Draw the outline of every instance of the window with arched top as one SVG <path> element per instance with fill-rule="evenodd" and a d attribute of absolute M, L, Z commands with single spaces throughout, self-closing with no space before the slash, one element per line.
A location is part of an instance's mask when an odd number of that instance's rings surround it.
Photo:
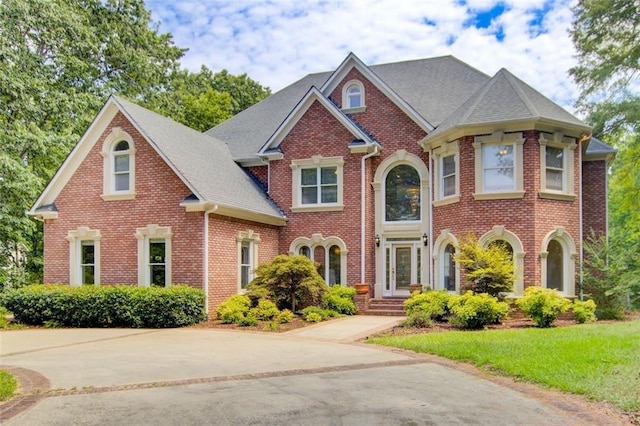
<path fill-rule="evenodd" d="M 455 247 L 451 244 L 447 244 L 444 250 L 443 257 L 443 287 L 448 291 L 456 291 L 456 279 L 455 254 Z"/>
<path fill-rule="evenodd" d="M 116 200 L 123 200 L 135 198 L 135 155 L 136 151 L 133 138 L 121 128 L 115 127 L 105 139 L 103 145 L 101 153 L 104 159 L 103 166 L 103 192 L 102 197 L 105 201 Z"/>
<path fill-rule="evenodd" d="M 113 187 L 115 192 L 128 191 L 130 190 L 130 154 L 129 143 L 123 140 L 118 142 L 114 147 L 112 154 L 113 174 Z"/>
<path fill-rule="evenodd" d="M 556 240 L 554 239 L 548 242 L 547 251 L 548 252 L 547 259 L 546 284 L 547 288 L 555 289 L 561 292 L 564 292 L 564 259 L 563 246 Z"/>
<path fill-rule="evenodd" d="M 323 238 L 321 234 L 313 234 L 311 238 L 301 237 L 294 240 L 290 246 L 290 253 L 293 253 L 305 256 L 315 262 L 318 272 L 324 279 L 328 285 L 340 285 L 345 286 L 347 283 L 346 271 L 347 251 L 344 241 L 337 237 L 333 237 Z"/>
<path fill-rule="evenodd" d="M 389 222 L 406 221 L 418 221 L 421 217 L 421 182 L 420 175 L 414 167 L 406 164 L 401 164 L 391 169 L 387 174 L 385 181 L 385 221 Z"/>
<path fill-rule="evenodd" d="M 364 87 L 360 81 L 354 80 L 344 85 L 342 94 L 343 104 L 342 108 L 347 110 L 354 109 L 364 109 L 365 105 L 365 98 Z M 358 112 L 363 112 L 359 110 Z"/>

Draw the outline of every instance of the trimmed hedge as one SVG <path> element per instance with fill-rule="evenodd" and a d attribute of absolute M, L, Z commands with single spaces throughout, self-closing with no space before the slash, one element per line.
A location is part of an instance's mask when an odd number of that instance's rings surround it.
<path fill-rule="evenodd" d="M 198 323 L 205 319 L 205 296 L 202 290 L 182 285 L 177 285 L 165 288 L 155 287 L 150 288 L 125 285 L 117 285 L 71 287 L 67 285 L 32 285 L 16 289 L 12 289 L 0 294 L 0 303 L 13 313 L 16 320 L 22 323 L 32 325 L 53 324 L 69 327 L 100 327 L 167 328 L 186 326 Z"/>

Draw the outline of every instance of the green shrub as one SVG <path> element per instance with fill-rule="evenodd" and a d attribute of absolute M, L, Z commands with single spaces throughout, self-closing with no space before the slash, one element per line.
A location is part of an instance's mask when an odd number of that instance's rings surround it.
<path fill-rule="evenodd" d="M 254 298 L 256 293 L 262 297 L 267 293 L 270 299 L 276 302 L 278 308 L 290 308 L 294 312 L 299 308 L 307 306 L 320 304 L 322 294 L 328 291 L 328 287 L 324 280 L 318 273 L 313 261 L 302 255 L 278 255 L 269 263 L 261 265 L 255 271 L 256 277 L 247 287 L 249 296 Z"/>
<path fill-rule="evenodd" d="M 557 319 L 560 313 L 566 312 L 572 303 L 563 297 L 557 290 L 544 288 L 537 286 L 531 286 L 526 289 L 523 297 L 516 302 L 517 304 L 527 317 L 531 318 L 536 325 L 543 328 L 550 327 Z"/>
<path fill-rule="evenodd" d="M 475 294 L 471 291 L 467 291 L 464 295 L 456 296 L 451 296 L 448 303 L 448 307 L 452 315 L 450 322 L 466 329 L 479 329 L 489 324 L 499 323 L 507 314 L 509 310 L 507 303 L 498 301 L 496 298 L 485 293 Z"/>
<path fill-rule="evenodd" d="M 243 327 L 250 326 L 254 326 L 258 324 L 259 320 L 250 312 L 245 316 L 244 316 L 237 321 L 238 325 Z"/>
<path fill-rule="evenodd" d="M 33 285 L 6 291 L 0 297 L 0 303 L 13 313 L 18 322 L 31 325 L 56 325 L 66 327 L 141 327 L 156 328 L 179 327 L 197 323 L 205 320 L 205 312 L 204 308 L 205 298 L 202 290 L 178 285 L 165 288 L 149 288 L 130 286 L 91 286 L 73 287 L 66 285 Z"/>
<path fill-rule="evenodd" d="M 259 320 L 267 321 L 272 319 L 281 313 L 276 306 L 275 303 L 267 299 L 262 299 L 258 301 L 258 305 L 250 310 L 250 314 Z"/>
<path fill-rule="evenodd" d="M 320 316 L 320 322 L 325 320 L 332 317 L 338 317 L 341 315 L 337 312 L 332 310 L 326 309 L 321 308 L 316 306 L 309 306 L 301 311 L 302 318 L 306 321 L 311 322 L 319 322 L 319 321 L 315 321 L 316 315 Z M 313 320 L 309 319 L 310 315 Z"/>
<path fill-rule="evenodd" d="M 291 322 L 294 318 L 294 314 L 289 310 L 285 309 L 281 311 L 280 312 L 275 319 L 278 323 L 282 324 Z"/>
<path fill-rule="evenodd" d="M 408 316 L 406 320 L 402 321 L 399 325 L 402 327 L 413 328 L 429 328 L 433 327 L 433 322 L 432 317 L 430 312 L 421 310 L 416 310 Z"/>
<path fill-rule="evenodd" d="M 438 291 L 429 290 L 421 294 L 416 292 L 415 292 L 403 303 L 408 316 L 412 316 L 414 313 L 421 312 L 429 315 L 429 319 L 442 320 L 449 313 L 448 302 L 451 296 L 447 292 L 446 290 Z"/>
<path fill-rule="evenodd" d="M 216 312 L 219 320 L 226 324 L 230 324 L 239 323 L 249 312 L 251 308 L 251 301 L 249 297 L 245 295 L 233 295 L 226 299 L 217 307 Z"/>
<path fill-rule="evenodd" d="M 592 300 L 582 301 L 576 300 L 571 304 L 571 309 L 574 315 L 575 322 L 581 324 L 588 322 L 592 322 L 596 320 L 596 314 L 595 316 L 596 307 L 596 303 Z"/>
<path fill-rule="evenodd" d="M 314 322 L 316 323 L 324 321 L 322 315 L 316 312 L 310 312 L 309 314 L 304 317 L 306 322 Z"/>
<path fill-rule="evenodd" d="M 355 288 L 349 287 L 343 287 L 339 285 L 335 285 L 330 287 L 328 292 L 322 295 L 322 306 L 326 309 L 332 310 L 344 315 L 353 315 L 358 312 L 354 300 Z"/>

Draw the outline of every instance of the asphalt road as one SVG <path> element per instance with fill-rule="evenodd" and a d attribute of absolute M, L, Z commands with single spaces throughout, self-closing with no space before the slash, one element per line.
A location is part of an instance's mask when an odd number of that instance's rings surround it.
<path fill-rule="evenodd" d="M 334 330 L 321 327 L 290 334 L 235 332 L 210 329 L 134 330 L 89 329 L 20 330 L 0 332 L 0 364 L 25 369 L 21 371 L 48 379 L 47 389 L 30 390 L 32 398 L 3 420 L 6 425 L 402 425 L 534 425 L 601 424 L 602 420 L 532 396 L 474 374 L 433 362 L 429 358 L 349 341 L 348 335 L 361 336 L 367 333 L 356 323 L 333 323 Z M 369 329 L 381 327 L 368 324 Z"/>

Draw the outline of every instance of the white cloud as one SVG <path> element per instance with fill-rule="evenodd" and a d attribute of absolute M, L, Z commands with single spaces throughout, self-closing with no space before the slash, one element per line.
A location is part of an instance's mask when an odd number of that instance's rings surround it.
<path fill-rule="evenodd" d="M 575 63 L 573 46 L 567 32 L 572 20 L 568 0 L 468 0 L 464 2 L 456 0 L 396 1 L 386 0 L 330 0 L 303 2 L 292 0 L 218 0 L 214 2 L 148 0 L 146 5 L 152 12 L 152 19 L 161 21 L 160 31 L 173 33 L 175 44 L 189 49 L 182 62 L 186 68 L 196 71 L 204 64 L 216 72 L 224 68 L 235 74 L 243 73 L 276 91 L 310 73 L 334 69 L 351 50 L 367 64 L 390 62 L 451 54 L 490 75 L 504 67 L 541 92 L 570 110 L 579 92 L 567 72 Z M 496 18 L 488 29 L 469 26 L 477 13 L 491 10 L 498 4 L 505 6 L 505 12 Z M 500 41 L 495 35 L 499 30 L 504 36 Z"/>

